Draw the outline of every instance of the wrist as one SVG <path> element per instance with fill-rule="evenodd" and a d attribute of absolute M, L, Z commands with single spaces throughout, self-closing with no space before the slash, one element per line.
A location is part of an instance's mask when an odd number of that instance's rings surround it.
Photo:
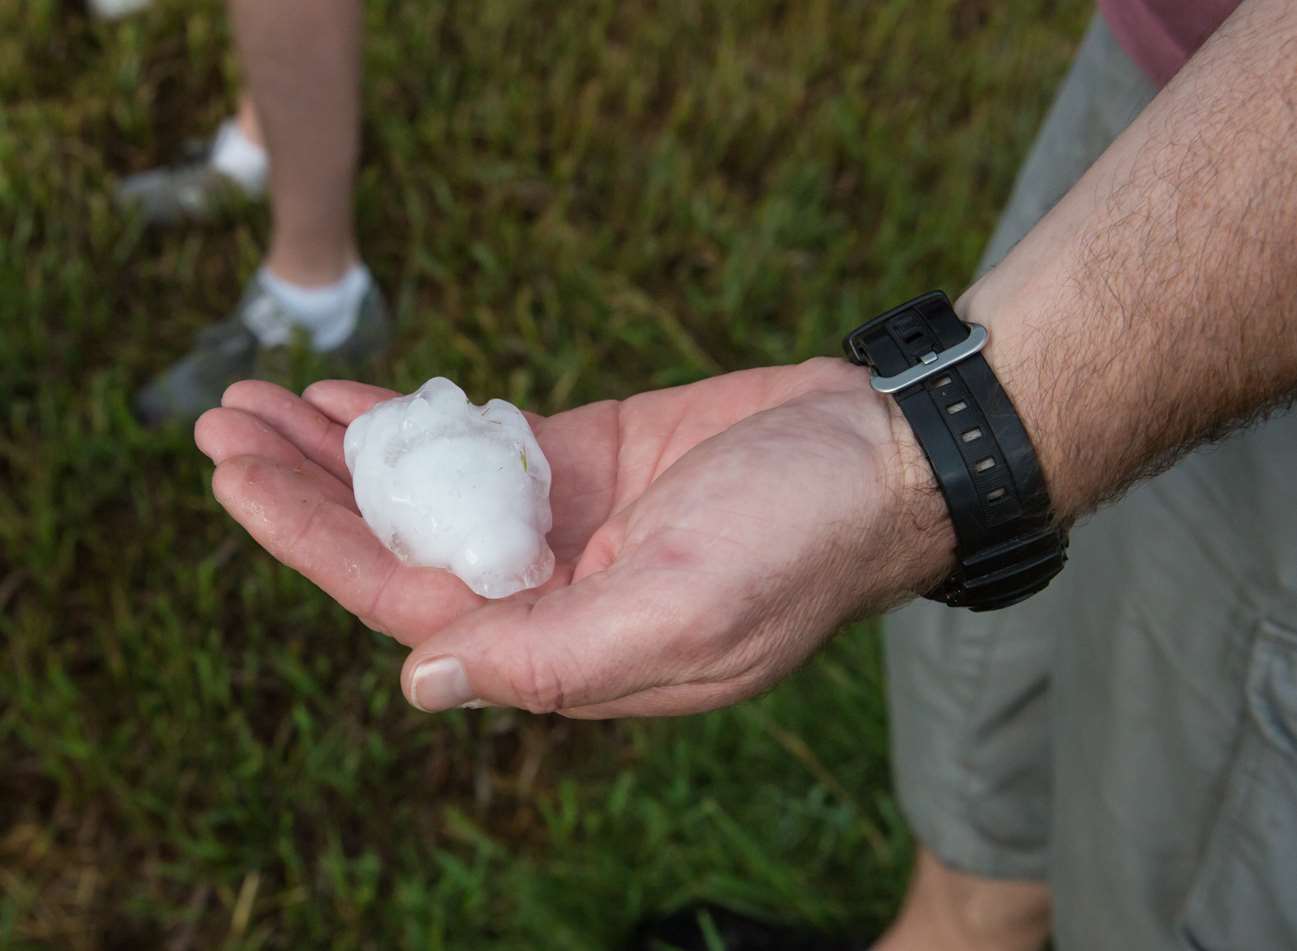
<path fill-rule="evenodd" d="M 892 506 L 892 538 L 896 541 L 894 556 L 907 566 L 903 576 L 911 580 L 909 591 L 916 596 L 924 594 L 949 575 L 957 566 L 956 550 L 957 542 L 947 503 L 939 488 L 931 465 L 900 406 L 894 399 L 873 395 L 885 404 L 890 435 L 890 452 L 886 469 Z"/>
<path fill-rule="evenodd" d="M 894 496 L 884 507 L 897 512 L 901 532 L 925 543 L 918 552 L 896 552 L 908 562 L 926 569 L 940 564 L 947 572 L 925 580 L 941 582 L 927 589 L 927 596 L 950 605 L 985 612 L 1014 604 L 1044 589 L 1066 563 L 1066 532 L 1057 525 L 1040 464 L 1027 431 L 982 351 L 989 339 L 985 328 L 962 321 L 943 292 L 932 291 L 897 305 L 849 332 L 843 342 L 850 363 L 871 369 L 873 386 L 896 401 L 888 405 Z"/>
<path fill-rule="evenodd" d="M 859 593 L 860 607 L 873 613 L 927 592 L 956 569 L 956 540 L 949 512 L 924 451 L 895 399 L 878 394 L 871 385 L 869 371 L 841 359 L 819 358 L 788 369 L 787 397 L 810 396 L 851 430 L 862 451 L 873 456 L 873 476 L 862 484 L 855 504 L 863 510 L 850 513 L 847 520 L 869 527 L 861 538 L 860 560 L 882 569 L 860 579 L 866 586 Z"/>

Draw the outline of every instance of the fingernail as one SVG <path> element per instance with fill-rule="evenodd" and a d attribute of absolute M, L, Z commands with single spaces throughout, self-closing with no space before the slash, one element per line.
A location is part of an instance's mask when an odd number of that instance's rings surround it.
<path fill-rule="evenodd" d="M 473 700 L 474 696 L 461 663 L 454 657 L 444 656 L 423 661 L 415 667 L 411 680 L 413 705 L 425 712 L 438 712 L 461 706 Z"/>

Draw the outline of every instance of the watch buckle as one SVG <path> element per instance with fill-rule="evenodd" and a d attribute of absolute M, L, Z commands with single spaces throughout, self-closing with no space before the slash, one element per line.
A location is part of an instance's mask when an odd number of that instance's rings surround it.
<path fill-rule="evenodd" d="M 886 377 L 880 376 L 876 368 L 870 365 L 871 387 L 880 394 L 891 395 L 920 383 L 982 351 L 989 341 L 989 333 L 982 324 L 969 324 L 970 333 L 964 340 L 938 353 L 931 351 L 919 358 L 921 362 L 898 374 Z"/>

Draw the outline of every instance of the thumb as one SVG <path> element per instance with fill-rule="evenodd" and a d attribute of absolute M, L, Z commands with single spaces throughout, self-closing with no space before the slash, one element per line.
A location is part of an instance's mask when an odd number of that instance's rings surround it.
<path fill-rule="evenodd" d="M 401 678 L 403 692 L 412 705 L 430 713 L 462 706 L 501 705 L 542 713 L 608 702 L 674 680 L 671 644 L 688 623 L 655 588 L 635 579 L 635 573 L 621 566 L 587 576 L 576 584 L 554 590 L 534 600 L 516 598 L 488 604 L 464 616 L 416 647 L 406 659 Z"/>

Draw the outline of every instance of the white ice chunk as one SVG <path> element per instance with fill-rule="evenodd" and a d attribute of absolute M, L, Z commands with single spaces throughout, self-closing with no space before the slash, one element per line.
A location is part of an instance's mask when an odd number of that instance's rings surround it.
<path fill-rule="evenodd" d="M 448 569 L 480 596 L 498 599 L 545 583 L 552 575 L 555 559 L 544 537 L 553 525 L 549 500 L 551 469 L 521 411 L 499 398 L 480 407 L 471 403 L 457 384 L 440 377 L 429 380 L 415 393 L 380 403 L 351 423 L 344 436 L 344 459 L 351 474 L 357 505 L 373 533 L 407 564 Z"/>

